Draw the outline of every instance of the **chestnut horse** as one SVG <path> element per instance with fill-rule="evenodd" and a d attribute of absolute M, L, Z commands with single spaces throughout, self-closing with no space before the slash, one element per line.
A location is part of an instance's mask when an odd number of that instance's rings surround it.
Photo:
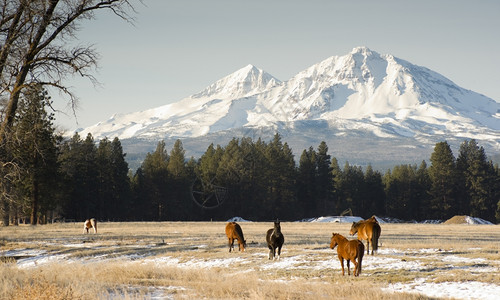
<path fill-rule="evenodd" d="M 337 251 L 339 260 L 341 264 L 342 268 L 342 275 L 345 276 L 344 269 L 344 259 L 348 260 L 347 261 L 348 275 L 350 275 L 350 261 L 352 261 L 355 267 L 354 272 L 354 276 L 359 276 L 361 273 L 363 254 L 364 256 L 364 246 L 362 242 L 358 240 L 348 240 L 343 236 L 337 233 L 333 233 L 331 240 L 330 248 L 333 249 L 338 245 Z"/>
<path fill-rule="evenodd" d="M 358 240 L 367 240 L 367 253 L 369 255 L 370 241 L 372 245 L 372 256 L 376 250 L 377 252 L 378 246 L 378 240 L 380 236 L 381 232 L 381 228 L 378 222 L 374 216 L 366 220 L 359 221 L 357 222 L 353 222 L 352 227 L 351 225 L 350 235 L 358 234 Z"/>
<path fill-rule="evenodd" d="M 230 253 L 233 248 L 234 251 L 234 240 L 237 239 L 238 241 L 239 247 L 239 251 L 243 251 L 244 253 L 246 246 L 246 241 L 244 238 L 243 232 L 240 226 L 240 225 L 235 222 L 228 222 L 225 229 L 226 234 L 228 238 L 229 250 Z"/>
<path fill-rule="evenodd" d="M 281 228 L 280 223 L 278 220 L 274 222 L 274 228 L 269 229 L 267 232 L 266 237 L 266 241 L 270 250 L 269 257 L 269 259 L 275 259 L 276 253 L 276 248 L 278 252 L 277 260 L 278 259 L 279 261 L 280 257 L 281 249 L 284 242 L 284 237 L 282 233 L 281 232 Z"/>
<path fill-rule="evenodd" d="M 89 229 L 92 228 L 93 228 L 95 235 L 97 232 L 97 221 L 93 218 L 89 219 L 87 219 L 84 223 L 84 227 L 83 231 L 84 235 L 85 233 L 89 233 Z"/>

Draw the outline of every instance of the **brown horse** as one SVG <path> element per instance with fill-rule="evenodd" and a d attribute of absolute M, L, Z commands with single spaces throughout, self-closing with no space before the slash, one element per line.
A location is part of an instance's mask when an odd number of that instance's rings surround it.
<path fill-rule="evenodd" d="M 358 240 L 348 240 L 343 236 L 334 232 L 331 241 L 330 248 L 333 249 L 338 245 L 337 251 L 339 260 L 341 264 L 342 268 L 342 275 L 345 276 L 344 267 L 344 259 L 348 260 L 347 261 L 348 275 L 350 275 L 350 261 L 352 261 L 355 267 L 354 272 L 354 276 L 359 276 L 361 273 L 363 254 L 364 256 L 364 246 L 362 242 Z"/>
<path fill-rule="evenodd" d="M 381 232 L 381 228 L 378 222 L 373 215 L 371 218 L 353 223 L 350 230 L 350 235 L 358 234 L 358 240 L 367 240 L 367 253 L 369 255 L 370 241 L 372 245 L 372 256 L 376 250 L 377 252 L 378 246 L 378 240 L 380 236 Z"/>
<path fill-rule="evenodd" d="M 83 231 L 84 235 L 85 233 L 89 233 L 89 229 L 92 228 L 93 228 L 95 235 L 97 232 L 97 223 L 96 219 L 92 218 L 91 219 L 87 219 L 84 223 L 84 227 Z"/>
<path fill-rule="evenodd" d="M 233 248 L 234 251 L 234 240 L 237 239 L 238 241 L 239 247 L 239 251 L 243 251 L 244 253 L 246 246 L 246 241 L 244 238 L 243 232 L 240 226 L 240 225 L 235 222 L 228 222 L 225 229 L 226 234 L 228 238 L 229 250 L 230 253 Z"/>
<path fill-rule="evenodd" d="M 275 259 L 276 253 L 276 249 L 278 252 L 277 260 L 278 258 L 279 261 L 280 257 L 282 245 L 284 244 L 284 237 L 282 233 L 281 232 L 281 228 L 280 223 L 278 220 L 274 222 L 274 228 L 269 229 L 267 232 L 266 237 L 266 241 L 268 245 L 268 247 L 270 251 L 269 255 L 269 259 Z"/>

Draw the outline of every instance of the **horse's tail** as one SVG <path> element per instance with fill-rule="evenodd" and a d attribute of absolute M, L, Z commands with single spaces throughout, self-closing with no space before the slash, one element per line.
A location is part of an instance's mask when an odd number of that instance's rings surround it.
<path fill-rule="evenodd" d="M 381 228 L 379 224 L 378 223 L 374 223 L 373 225 L 372 232 L 372 243 L 373 251 L 377 251 L 378 249 L 378 240 L 380 236 L 381 232 Z"/>
<path fill-rule="evenodd" d="M 358 277 L 361 273 L 362 267 L 362 262 L 364 254 L 364 244 L 360 241 L 359 240 L 358 247 L 358 253 L 357 257 L 358 261 L 357 271 Z"/>

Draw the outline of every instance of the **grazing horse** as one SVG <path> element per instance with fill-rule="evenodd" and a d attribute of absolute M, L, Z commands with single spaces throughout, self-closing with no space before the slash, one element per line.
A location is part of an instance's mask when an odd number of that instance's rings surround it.
<path fill-rule="evenodd" d="M 274 228 L 269 229 L 267 232 L 266 239 L 268 246 L 270 250 L 269 257 L 269 259 L 275 259 L 276 252 L 276 248 L 278 251 L 278 257 L 277 255 L 278 260 L 280 259 L 280 255 L 282 246 L 284 242 L 284 237 L 282 233 L 281 232 L 281 228 L 280 223 L 278 220 L 274 222 Z"/>
<path fill-rule="evenodd" d="M 344 269 L 344 259 L 348 260 L 347 261 L 348 275 L 350 275 L 350 261 L 352 261 L 355 267 L 354 272 L 354 276 L 359 276 L 361 272 L 363 255 L 364 255 L 364 246 L 362 242 L 358 240 L 348 240 L 343 236 L 334 232 L 331 241 L 330 248 L 333 249 L 338 245 L 337 251 L 339 260 L 341 264 L 342 268 L 342 275 L 345 276 Z"/>
<path fill-rule="evenodd" d="M 367 240 L 367 253 L 369 255 L 370 241 L 372 245 L 372 256 L 376 250 L 377 252 L 378 246 L 378 240 L 380 236 L 381 232 L 381 228 L 378 222 L 373 215 L 371 218 L 353 223 L 350 230 L 350 235 L 358 234 L 358 240 Z"/>
<path fill-rule="evenodd" d="M 228 238 L 229 250 L 230 253 L 233 248 L 234 251 L 234 240 L 237 239 L 238 241 L 239 247 L 239 251 L 243 251 L 244 253 L 246 246 L 246 241 L 244 238 L 243 232 L 240 226 L 240 225 L 235 222 L 228 222 L 225 229 L 226 234 Z"/>
<path fill-rule="evenodd" d="M 84 223 L 84 227 L 83 231 L 84 235 L 85 233 L 89 233 L 89 229 L 92 228 L 93 228 L 95 235 L 97 232 L 97 221 L 93 218 L 89 219 L 87 219 Z"/>

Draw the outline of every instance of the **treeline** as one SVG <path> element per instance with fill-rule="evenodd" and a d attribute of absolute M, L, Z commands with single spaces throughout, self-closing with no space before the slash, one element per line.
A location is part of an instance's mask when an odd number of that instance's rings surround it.
<path fill-rule="evenodd" d="M 336 158 L 329 156 L 326 142 L 302 151 L 297 163 L 289 145 L 277 133 L 271 141 L 253 140 L 249 138 L 234 138 L 225 146 L 211 144 L 200 158 L 186 158 L 181 140 L 176 141 L 169 151 L 164 141 L 159 142 L 155 151 L 148 153 L 140 167 L 134 172 L 129 170 L 119 138 L 95 141 L 90 134 L 84 139 L 77 134 L 66 141 L 56 134 L 52 124 L 53 118 L 43 110 L 50 101 L 43 90 L 34 90 L 30 98 L 38 101 L 21 101 L 19 115 L 15 122 L 13 138 L 1 149 L 3 157 L 2 174 L 2 210 L 4 223 L 30 222 L 34 224 L 50 222 L 56 219 L 80 221 L 92 217 L 105 221 L 140 221 L 223 220 L 235 216 L 257 221 L 274 219 L 293 220 L 328 215 L 338 215 L 349 210 L 354 215 L 366 218 L 372 215 L 389 216 L 406 220 L 446 219 L 458 214 L 470 215 L 494 222 L 500 222 L 500 170 L 487 157 L 483 148 L 474 140 L 463 141 L 456 158 L 447 142 L 436 143 L 429 165 L 424 161 L 419 165 L 397 165 L 383 173 L 369 166 L 365 169 L 348 163 L 340 167 Z"/>

